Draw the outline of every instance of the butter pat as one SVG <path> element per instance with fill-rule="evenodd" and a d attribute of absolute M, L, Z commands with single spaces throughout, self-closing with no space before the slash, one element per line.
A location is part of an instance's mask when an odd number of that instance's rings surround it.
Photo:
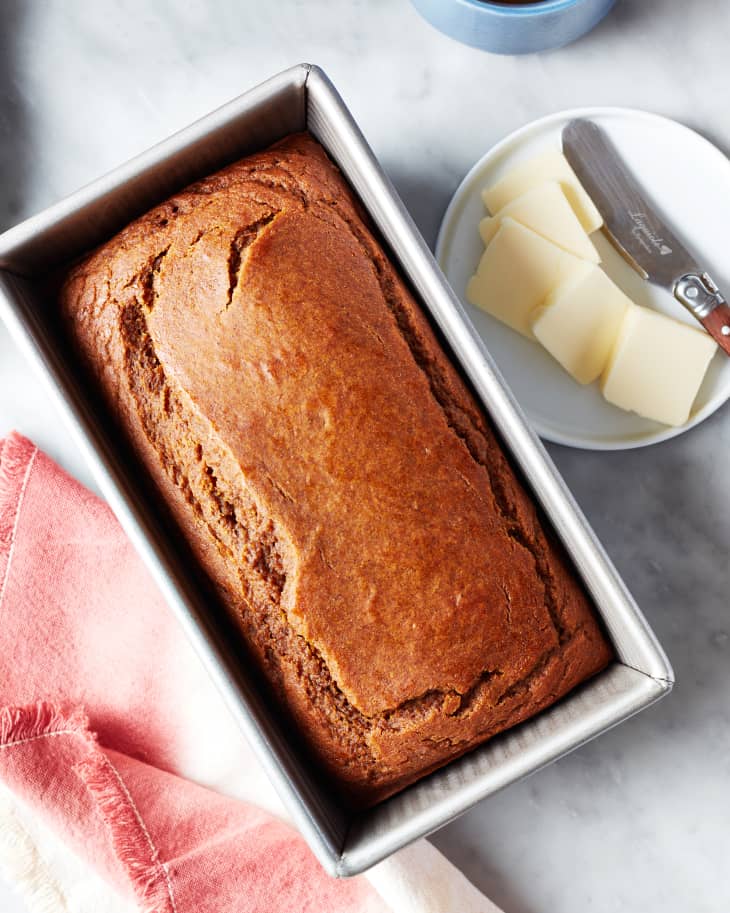
<path fill-rule="evenodd" d="M 634 305 L 627 310 L 613 351 L 602 380 L 603 395 L 610 402 L 624 409 L 633 411 L 646 418 L 669 425 L 680 426 L 688 420 L 692 406 L 709 364 L 717 348 L 715 342 L 705 333 L 670 318 L 660 313 Z"/>
<path fill-rule="evenodd" d="M 530 318 L 534 310 L 542 304 L 549 293 L 560 283 L 582 268 L 583 261 L 510 218 L 507 216 L 482 256 L 475 275 L 469 281 L 466 291 L 467 300 L 529 338 L 533 338 Z"/>
<path fill-rule="evenodd" d="M 496 183 L 481 193 L 486 207 L 493 216 L 514 200 L 546 181 L 554 181 L 559 183 L 576 215 L 587 233 L 592 233 L 602 226 L 603 220 L 594 203 L 588 195 L 562 152 L 555 150 L 551 150 L 519 164 Z"/>
<path fill-rule="evenodd" d="M 573 254 L 593 263 L 600 263 L 600 256 L 568 201 L 560 185 L 554 180 L 541 184 L 509 203 L 495 215 L 484 218 L 480 223 L 479 229 L 483 241 L 487 247 L 501 225 L 504 218 L 509 217 Z"/>
<path fill-rule="evenodd" d="M 626 312 L 633 304 L 600 268 L 593 264 L 586 263 L 569 278 L 548 294 L 543 306 L 532 314 L 532 329 L 535 337 L 554 358 L 581 384 L 591 383 L 601 375 L 608 361 Z"/>

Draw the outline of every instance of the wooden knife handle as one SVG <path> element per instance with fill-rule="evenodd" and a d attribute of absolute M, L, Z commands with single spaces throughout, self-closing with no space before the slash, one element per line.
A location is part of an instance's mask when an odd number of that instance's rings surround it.
<path fill-rule="evenodd" d="M 730 306 L 726 303 L 718 305 L 705 317 L 700 321 L 706 330 L 723 350 L 730 356 Z"/>

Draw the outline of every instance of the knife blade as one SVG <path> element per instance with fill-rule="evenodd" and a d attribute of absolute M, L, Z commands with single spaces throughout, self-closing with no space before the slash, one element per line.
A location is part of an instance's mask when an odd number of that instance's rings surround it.
<path fill-rule="evenodd" d="M 730 355 L 730 306 L 707 271 L 698 266 L 698 260 L 691 254 L 649 201 L 606 134 L 597 124 L 584 119 L 576 119 L 566 125 L 562 134 L 564 154 L 604 219 L 604 231 L 620 253 L 643 278 L 667 289 L 704 327 L 726 354 Z"/>

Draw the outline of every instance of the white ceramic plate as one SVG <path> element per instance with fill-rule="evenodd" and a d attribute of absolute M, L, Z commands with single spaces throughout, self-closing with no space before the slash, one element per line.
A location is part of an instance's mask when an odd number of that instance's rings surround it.
<path fill-rule="evenodd" d="M 576 383 L 537 343 L 529 341 L 465 301 L 464 289 L 484 250 L 477 228 L 485 209 L 479 193 L 519 161 L 534 156 L 547 147 L 561 148 L 561 132 L 566 123 L 576 117 L 590 118 L 606 130 L 649 197 L 722 289 L 730 288 L 730 161 L 702 136 L 672 120 L 640 111 L 612 108 L 589 108 L 559 113 L 536 121 L 512 134 L 488 152 L 465 177 L 446 211 L 437 241 L 436 256 L 448 280 L 462 300 L 506 380 L 540 437 L 554 442 L 589 449 L 622 449 L 644 446 L 674 437 L 703 421 L 730 397 L 730 359 L 719 351 L 711 363 L 688 423 L 678 428 L 656 424 L 606 403 L 596 383 L 584 387 Z M 627 264 L 600 231 L 592 236 L 601 254 L 605 271 L 636 303 L 655 308 L 689 324 L 698 326 L 671 294 L 642 280 Z"/>

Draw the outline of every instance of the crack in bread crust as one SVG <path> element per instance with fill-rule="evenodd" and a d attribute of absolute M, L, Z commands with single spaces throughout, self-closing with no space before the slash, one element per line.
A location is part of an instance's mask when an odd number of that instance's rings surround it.
<path fill-rule="evenodd" d="M 229 246 L 228 265 L 229 285 L 225 304 L 222 310 L 227 310 L 232 303 L 234 292 L 238 284 L 244 253 L 258 238 L 262 230 L 276 218 L 278 211 L 270 211 L 259 219 L 247 226 L 237 231 Z"/>

